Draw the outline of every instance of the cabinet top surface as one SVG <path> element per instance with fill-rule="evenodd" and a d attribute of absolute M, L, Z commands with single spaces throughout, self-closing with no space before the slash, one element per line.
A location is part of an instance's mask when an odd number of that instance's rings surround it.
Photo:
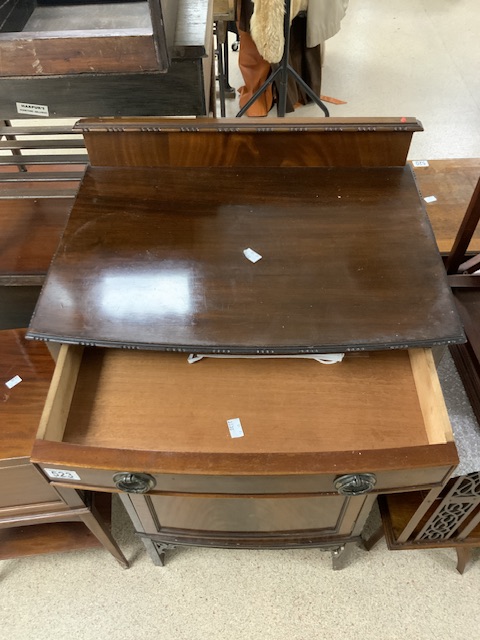
<path fill-rule="evenodd" d="M 425 346 L 464 340 L 430 226 L 409 167 L 381 168 L 184 168 L 93 168 L 87 171 L 29 329 L 29 336 L 66 342 L 203 352 L 257 353 L 266 350 L 273 353 L 324 352 Z M 254 264 L 243 253 L 249 247 L 263 257 Z"/>

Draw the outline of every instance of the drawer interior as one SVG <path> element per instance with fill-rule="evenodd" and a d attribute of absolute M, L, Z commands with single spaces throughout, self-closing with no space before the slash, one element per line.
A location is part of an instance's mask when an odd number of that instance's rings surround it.
<path fill-rule="evenodd" d="M 447 443 L 453 439 L 444 401 L 430 350 L 373 352 L 347 357 L 339 364 L 325 365 L 309 360 L 248 359 L 205 359 L 189 365 L 184 354 L 81 347 L 62 345 L 54 378 L 37 438 L 81 446 L 181 453 L 250 454 L 354 451 L 405 448 Z M 230 437 L 227 420 L 239 418 L 245 435 L 237 438 Z"/>

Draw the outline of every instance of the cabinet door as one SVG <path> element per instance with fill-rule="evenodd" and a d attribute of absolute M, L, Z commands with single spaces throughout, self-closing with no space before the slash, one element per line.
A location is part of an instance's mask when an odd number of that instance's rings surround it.
<path fill-rule="evenodd" d="M 130 495 L 126 498 L 130 502 L 137 515 L 142 531 L 150 535 L 159 534 L 163 537 L 176 536 L 176 541 L 181 541 L 182 536 L 196 536 L 200 544 L 203 537 L 208 538 L 215 534 L 264 539 L 283 535 L 290 540 L 314 534 L 318 537 L 333 538 L 352 534 L 366 500 L 365 496 L 350 498 L 338 495 L 292 496 L 265 497 L 259 496 L 220 496 Z"/>

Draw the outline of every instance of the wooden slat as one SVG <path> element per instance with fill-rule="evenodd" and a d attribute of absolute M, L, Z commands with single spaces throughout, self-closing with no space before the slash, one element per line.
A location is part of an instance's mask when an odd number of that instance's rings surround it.
<path fill-rule="evenodd" d="M 36 173 L 30 172 L 0 173 L 0 184 L 5 183 L 17 183 L 48 182 L 61 182 L 80 181 L 84 173 L 83 171 L 70 171 L 48 172 L 48 171 Z"/>
<path fill-rule="evenodd" d="M 409 356 L 418 396 L 428 438 L 430 443 L 435 444 L 453 441 L 453 435 L 444 399 L 431 350 L 425 349 L 409 349 Z"/>
<path fill-rule="evenodd" d="M 0 150 L 25 149 L 56 149 L 85 148 L 83 139 L 78 137 L 67 139 L 57 138 L 53 139 L 21 140 L 0 141 Z M 15 133 L 14 135 L 19 135 Z"/>
<path fill-rule="evenodd" d="M 73 127 L 69 125 L 49 125 L 47 120 L 44 124 L 38 126 L 17 124 L 13 126 L 0 126 L 0 136 L 5 136 L 9 135 L 21 136 L 26 135 L 31 136 L 40 135 L 38 136 L 53 135 L 68 135 L 66 134 L 78 135 L 73 129 Z"/>
<path fill-rule="evenodd" d="M 75 187 L 70 188 L 50 189 L 52 190 L 42 189 L 37 191 L 33 190 L 29 190 L 28 192 L 21 192 L 17 189 L 11 189 L 3 187 L 0 188 L 0 200 L 20 200 L 44 198 L 53 199 L 74 198 L 78 189 L 76 185 Z"/>
<path fill-rule="evenodd" d="M 75 164 L 80 164 L 88 162 L 88 156 L 86 152 L 85 154 L 57 155 L 29 155 L 5 156 L 0 156 L 0 166 L 19 166 L 32 164 L 33 165 Z"/>

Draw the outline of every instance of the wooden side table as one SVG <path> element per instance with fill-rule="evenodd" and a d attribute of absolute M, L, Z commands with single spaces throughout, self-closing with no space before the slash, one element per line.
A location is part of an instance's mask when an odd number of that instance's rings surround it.
<path fill-rule="evenodd" d="M 124 567 L 128 567 L 128 563 L 109 531 L 110 496 L 98 495 L 89 491 L 58 492 L 30 461 L 29 457 L 54 369 L 54 363 L 48 350 L 44 344 L 25 340 L 23 330 L 0 331 L 0 379 L 2 383 L 2 401 L 0 411 L 2 428 L 0 432 L 0 559 L 102 546 L 108 550 Z M 23 381 L 10 389 L 4 384 L 19 375 Z"/>

